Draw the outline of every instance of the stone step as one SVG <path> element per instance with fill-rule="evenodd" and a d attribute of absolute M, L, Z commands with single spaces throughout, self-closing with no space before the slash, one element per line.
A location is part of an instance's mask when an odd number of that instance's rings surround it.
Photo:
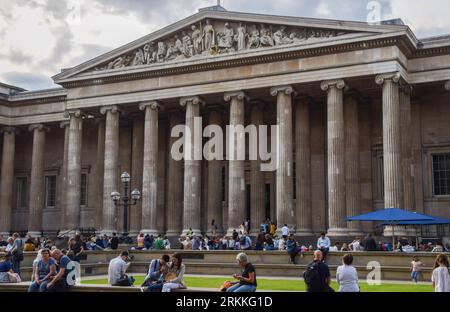
<path fill-rule="evenodd" d="M 204 274 L 213 275 L 231 275 L 240 271 L 239 267 L 235 263 L 221 262 L 208 262 L 184 261 L 186 268 L 186 274 L 195 274 L 200 275 Z M 307 269 L 307 264 L 262 264 L 254 264 L 257 274 L 261 276 L 288 277 L 296 277 L 301 278 L 303 273 Z M 403 281 L 410 280 L 410 267 L 390 266 L 382 266 L 380 272 L 382 280 L 394 280 Z M 81 263 L 81 276 L 90 276 L 107 275 L 108 271 L 108 263 Z M 137 261 L 132 263 L 128 271 L 131 274 L 146 274 L 150 262 L 143 262 Z M 365 266 L 361 266 L 355 265 L 360 279 L 366 279 L 368 273 L 373 271 Z M 31 280 L 32 267 L 26 267 L 21 270 L 23 280 Z M 431 278 L 431 267 L 421 269 L 422 273 L 421 280 L 429 281 Z M 336 277 L 336 272 L 338 265 L 334 265 L 330 264 L 329 266 L 332 277 Z"/>

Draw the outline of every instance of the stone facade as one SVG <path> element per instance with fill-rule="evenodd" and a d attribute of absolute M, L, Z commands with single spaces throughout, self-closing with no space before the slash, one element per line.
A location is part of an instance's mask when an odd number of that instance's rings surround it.
<path fill-rule="evenodd" d="M 199 233 L 227 233 L 250 217 L 252 233 L 257 233 L 260 223 L 269 218 L 277 222 L 280 229 L 286 222 L 300 236 L 311 236 L 326 230 L 332 236 L 360 235 L 372 230 L 371 224 L 348 224 L 344 217 L 386 207 L 400 207 L 450 218 L 450 188 L 436 191 L 434 160 L 437 155 L 450 156 L 450 131 L 448 125 L 450 93 L 450 38 L 422 40 L 420 45 L 407 27 L 401 24 L 371 25 L 353 22 L 340 22 L 203 10 L 197 14 L 97 58 L 62 72 L 53 78 L 62 89 L 31 91 L 0 84 L 1 166 L 0 197 L 0 232 L 26 231 L 33 235 L 90 227 L 106 233 L 123 230 L 123 210 L 114 205 L 109 195 L 113 191 L 123 192 L 119 175 L 126 170 L 132 174 L 131 187 L 141 189 L 143 200 L 131 209 L 129 216 L 131 233 L 165 233 L 173 238 L 191 229 Z M 225 129 L 225 125 L 278 125 L 278 169 L 274 172 L 259 171 L 262 160 L 226 160 L 172 159 L 171 150 L 177 140 L 170 135 L 175 126 L 184 124 L 193 130 L 195 117 L 202 117 L 204 128 L 211 123 Z M 201 142 L 191 136 L 190 152 L 195 154 L 202 150 Z M 246 155 L 250 154 L 253 147 L 247 146 Z"/>

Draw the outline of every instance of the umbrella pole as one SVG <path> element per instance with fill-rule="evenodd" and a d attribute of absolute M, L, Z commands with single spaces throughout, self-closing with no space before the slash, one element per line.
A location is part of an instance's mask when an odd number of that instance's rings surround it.
<path fill-rule="evenodd" d="M 395 237 L 394 230 L 395 232 L 394 225 L 391 225 L 392 229 L 392 251 L 396 250 L 394 249 L 395 247 Z"/>

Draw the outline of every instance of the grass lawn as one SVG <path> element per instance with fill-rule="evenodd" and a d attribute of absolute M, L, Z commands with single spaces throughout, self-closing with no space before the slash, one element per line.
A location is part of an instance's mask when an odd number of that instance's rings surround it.
<path fill-rule="evenodd" d="M 398 284 L 384 284 L 371 286 L 364 282 L 360 282 L 361 291 L 364 292 L 433 292 L 433 289 L 431 285 Z M 288 280 L 258 279 L 258 290 L 262 291 L 266 290 L 279 291 L 306 291 L 303 280 Z M 185 284 L 189 287 L 213 288 L 218 289 L 226 279 L 222 278 L 198 277 L 185 277 Z M 98 279 L 96 280 L 83 280 L 81 284 L 107 284 L 107 279 Z M 143 283 L 144 276 L 134 276 L 136 280 L 135 285 L 139 286 Z M 332 282 L 332 286 L 337 292 L 338 286 L 336 282 Z"/>

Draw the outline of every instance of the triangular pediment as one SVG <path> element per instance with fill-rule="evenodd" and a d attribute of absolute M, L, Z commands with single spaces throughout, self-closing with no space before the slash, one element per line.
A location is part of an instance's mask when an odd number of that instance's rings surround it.
<path fill-rule="evenodd" d="M 317 43 L 333 42 L 340 39 L 350 39 L 404 30 L 407 26 L 399 25 L 370 25 L 363 23 L 289 17 L 217 11 L 202 11 L 194 15 L 137 40 L 133 42 L 73 68 L 64 71 L 54 77 L 55 82 L 62 82 L 90 77 L 127 70 L 146 69 L 154 67 L 168 66 L 182 62 L 199 62 L 209 60 L 214 57 L 227 56 L 239 57 L 239 54 L 245 55 L 251 53 L 293 48 L 293 47 Z"/>

